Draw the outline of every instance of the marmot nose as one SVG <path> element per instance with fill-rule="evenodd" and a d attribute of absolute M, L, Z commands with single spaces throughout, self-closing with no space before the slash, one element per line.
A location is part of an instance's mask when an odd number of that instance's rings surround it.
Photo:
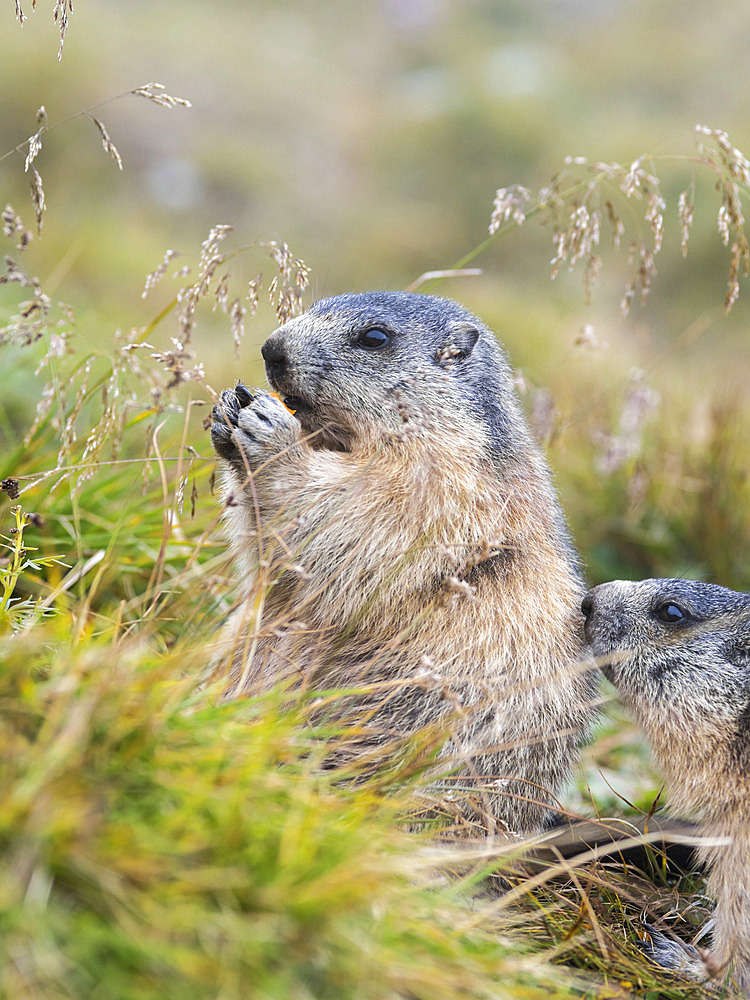
<path fill-rule="evenodd" d="M 590 615 L 594 608 L 594 600 L 593 591 L 589 591 L 584 597 L 581 604 L 581 612 L 587 617 Z"/>
<path fill-rule="evenodd" d="M 266 340 L 261 349 L 261 353 L 266 365 L 267 373 L 271 381 L 282 376 L 287 364 L 287 359 L 281 339 L 271 336 Z"/>

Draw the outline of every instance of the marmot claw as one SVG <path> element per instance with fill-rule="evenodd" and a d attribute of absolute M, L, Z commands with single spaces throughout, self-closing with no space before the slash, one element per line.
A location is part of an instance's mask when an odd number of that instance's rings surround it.
<path fill-rule="evenodd" d="M 237 456 L 237 447 L 233 439 L 233 431 L 237 425 L 240 409 L 248 405 L 255 398 L 241 382 L 237 382 L 234 390 L 226 389 L 221 394 L 220 400 L 213 408 L 212 413 L 213 421 L 211 429 L 211 438 L 214 449 L 223 458 L 229 461 L 236 460 Z"/>

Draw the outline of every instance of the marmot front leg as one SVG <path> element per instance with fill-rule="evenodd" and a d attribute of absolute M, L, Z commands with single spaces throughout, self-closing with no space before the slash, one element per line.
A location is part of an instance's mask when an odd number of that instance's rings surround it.
<path fill-rule="evenodd" d="M 286 454 L 291 457 L 300 444 L 301 425 L 279 399 L 265 391 L 250 392 L 242 383 L 237 383 L 235 389 L 224 390 L 219 401 L 212 410 L 213 421 L 211 432 L 212 443 L 217 454 L 228 462 L 243 482 L 254 472 L 278 455 Z"/>

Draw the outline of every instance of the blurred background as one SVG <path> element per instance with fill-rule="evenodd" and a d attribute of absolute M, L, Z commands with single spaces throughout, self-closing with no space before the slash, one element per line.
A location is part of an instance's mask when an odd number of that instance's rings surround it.
<path fill-rule="evenodd" d="M 3 45 L 0 151 L 10 151 L 36 130 L 35 113 L 44 104 L 50 125 L 36 162 L 48 201 L 42 236 L 24 251 L 24 263 L 48 294 L 73 308 L 77 351 L 107 352 L 116 331 L 138 330 L 151 322 L 180 286 L 169 276 L 142 301 L 143 281 L 169 247 L 183 254 L 174 266 L 196 263 L 202 241 L 215 223 L 234 227 L 226 247 L 283 239 L 312 268 L 307 300 L 352 289 L 408 287 L 424 271 L 450 267 L 485 239 L 495 190 L 517 182 L 537 192 L 573 155 L 628 164 L 640 154 L 652 155 L 666 202 L 664 244 L 649 300 L 622 319 L 618 307 L 634 265 L 602 244 L 602 279 L 588 305 L 579 274 L 563 272 L 551 283 L 552 232 L 541 216 L 498 238 L 473 261 L 483 276 L 446 281 L 430 289 L 456 297 L 488 322 L 508 348 L 534 429 L 549 453 L 589 579 L 684 574 L 750 588 L 745 549 L 750 533 L 747 476 L 747 290 L 727 317 L 723 310 L 729 255 L 715 230 L 719 200 L 711 172 L 695 161 L 694 125 L 726 129 L 735 145 L 750 149 L 747 106 L 750 9 L 742 0 L 728 0 L 719 9 L 667 0 L 503 0 L 374 0 L 367 2 L 108 0 L 74 7 L 61 61 L 51 2 L 29 3 L 21 26 L 9 1 L 0 12 Z M 200 317 L 193 344 L 209 385 L 218 390 L 238 376 L 262 383 L 258 347 L 277 320 L 263 304 L 235 359 L 228 316 L 207 308 Z M 28 426 L 45 376 L 34 374 L 36 349 L 6 346 L 2 433 L 12 437 Z M 0 160 L 0 197 L 32 224 L 24 149 Z M 151 80 L 193 105 L 166 110 L 134 95 L 103 103 Z M 695 185 L 695 221 L 687 259 L 681 258 L 677 195 Z M 274 269 L 262 251 L 248 251 L 233 261 L 233 280 L 240 284 Z M 88 107 L 103 121 L 125 164 L 120 173 L 87 117 L 67 118 Z M 625 206 L 628 239 L 647 232 L 642 205 Z M 179 329 L 169 316 L 148 337 L 159 351 Z M 197 420 L 191 435 L 199 454 L 211 459 L 207 437 Z M 15 311 L 17 294 L 0 288 L 0 319 Z"/>

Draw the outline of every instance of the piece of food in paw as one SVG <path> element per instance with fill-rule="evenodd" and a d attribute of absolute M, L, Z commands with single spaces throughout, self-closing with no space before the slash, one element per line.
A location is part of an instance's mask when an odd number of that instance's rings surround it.
<path fill-rule="evenodd" d="M 293 402 L 295 398 L 291 397 L 285 400 L 280 395 L 273 391 L 268 394 L 274 398 L 281 402 L 290 414 L 295 415 L 296 410 L 289 405 L 289 402 Z"/>

